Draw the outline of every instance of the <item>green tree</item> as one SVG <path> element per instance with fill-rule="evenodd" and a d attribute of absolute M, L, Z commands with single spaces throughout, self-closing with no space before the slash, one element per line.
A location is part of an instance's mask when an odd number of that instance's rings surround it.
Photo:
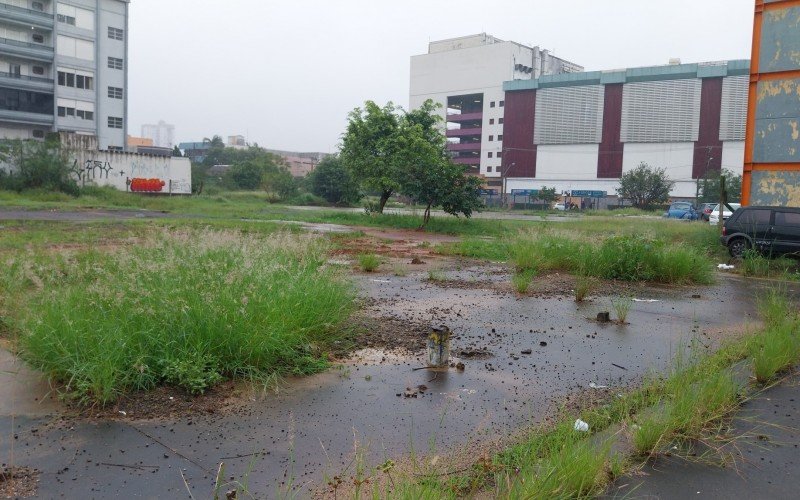
<path fill-rule="evenodd" d="M 72 170 L 72 162 L 68 151 L 62 147 L 60 141 L 56 138 L 44 141 L 25 141 L 17 140 L 7 141 L 0 145 L 0 162 L 10 167 L 6 169 L 0 166 L 0 189 L 19 191 L 34 189 L 63 192 L 75 196 L 79 195 L 80 191 L 75 174 Z"/>
<path fill-rule="evenodd" d="M 556 201 L 559 197 L 556 191 L 556 187 L 548 188 L 544 186 L 540 190 L 537 199 L 549 205 Z"/>
<path fill-rule="evenodd" d="M 175 157 L 183 157 L 183 155 L 181 151 L 177 145 L 173 147 L 172 156 Z"/>
<path fill-rule="evenodd" d="M 437 125 L 440 118 L 433 114 L 436 108 L 429 100 L 423 107 L 405 116 L 401 123 L 396 144 L 398 160 L 403 167 L 403 174 L 400 181 L 401 192 L 426 207 L 421 228 L 425 227 L 430 220 L 432 208 L 439 206 L 446 212 L 455 216 L 463 215 L 469 217 L 483 205 L 478 194 L 482 183 L 479 178 L 466 175 L 466 167 L 454 164 L 451 160 L 446 147 L 447 142 Z"/>
<path fill-rule="evenodd" d="M 318 196 L 335 205 L 352 205 L 358 202 L 362 197 L 358 183 L 352 177 L 349 171 L 338 156 L 329 156 L 322 160 L 308 178 L 309 189 L 314 195 Z"/>
<path fill-rule="evenodd" d="M 643 161 L 638 167 L 624 174 L 620 180 L 620 186 L 617 191 L 622 198 L 630 200 L 636 208 L 647 209 L 655 204 L 666 203 L 669 199 L 670 193 L 675 183 L 667 176 L 665 168 L 653 168 Z"/>
<path fill-rule="evenodd" d="M 235 189 L 250 190 L 256 190 L 261 188 L 264 177 L 271 166 L 264 161 L 254 160 L 249 160 L 233 164 L 226 174 L 226 184 Z"/>
<path fill-rule="evenodd" d="M 280 199 L 284 200 L 292 197 L 298 194 L 299 183 L 283 165 L 276 165 L 275 168 L 270 167 L 266 170 L 262 179 L 262 186 L 264 190 L 276 194 Z"/>
<path fill-rule="evenodd" d="M 398 132 L 401 120 L 396 106 L 390 102 L 382 108 L 372 101 L 366 101 L 364 109 L 357 108 L 350 113 L 347 128 L 342 140 L 340 155 L 342 161 L 349 170 L 353 178 L 357 179 L 365 189 L 380 193 L 379 211 L 381 214 L 390 197 L 400 188 L 401 170 L 398 152 Z"/>
<path fill-rule="evenodd" d="M 728 202 L 739 202 L 741 198 L 742 180 L 742 175 L 735 175 L 731 170 L 723 169 L 725 170 L 709 172 L 703 179 L 699 180 L 699 203 L 718 203 L 720 200 L 720 178 L 725 176 L 726 182 L 726 189 L 728 193 Z"/>

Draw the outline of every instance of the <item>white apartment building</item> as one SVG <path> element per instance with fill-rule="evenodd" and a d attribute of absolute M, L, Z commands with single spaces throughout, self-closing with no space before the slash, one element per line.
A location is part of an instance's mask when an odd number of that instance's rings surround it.
<path fill-rule="evenodd" d="M 70 132 L 96 136 L 100 150 L 120 151 L 126 148 L 128 88 L 128 20 L 129 0 L 0 0 L 0 138 L 19 139 L 40 139 L 50 132 Z"/>
<path fill-rule="evenodd" d="M 143 125 L 141 131 L 142 137 L 152 139 L 154 147 L 171 148 L 175 145 L 174 136 L 175 126 L 161 120 L 156 124 L 149 124 Z"/>
<path fill-rule="evenodd" d="M 511 80 L 533 80 L 545 75 L 582 72 L 584 67 L 553 56 L 546 50 L 496 38 L 485 33 L 476 35 L 431 42 L 427 53 L 411 57 L 410 99 L 409 108 L 416 109 L 429 98 L 441 105 L 440 112 L 447 125 L 447 134 L 455 162 L 470 166 L 470 173 L 491 177 L 500 175 L 498 171 L 489 172 L 489 167 L 500 164 L 503 149 L 505 96 L 503 82 Z"/>

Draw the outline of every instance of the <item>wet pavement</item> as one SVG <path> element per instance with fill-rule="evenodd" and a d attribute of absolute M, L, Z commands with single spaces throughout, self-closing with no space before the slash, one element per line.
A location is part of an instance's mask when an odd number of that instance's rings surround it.
<path fill-rule="evenodd" d="M 800 377 L 796 374 L 780 385 L 758 395 L 743 405 L 734 418 L 730 435 L 734 437 L 733 441 L 702 461 L 690 461 L 673 457 L 659 457 L 656 461 L 645 466 L 640 473 L 620 479 L 606 498 L 649 499 L 699 498 L 713 499 L 752 498 L 789 499 L 798 497 L 797 483 L 800 471 Z M 713 465 L 705 461 L 719 462 Z"/>
<path fill-rule="evenodd" d="M 220 461 L 226 463 L 226 478 L 247 478 L 249 490 L 257 496 L 276 496 L 282 488 L 293 488 L 305 497 L 323 481 L 326 475 L 349 474 L 356 447 L 373 466 L 387 458 L 398 460 L 411 453 L 447 453 L 468 448 L 474 456 L 482 445 L 503 437 L 527 425 L 545 421 L 568 395 L 586 389 L 591 382 L 620 390 L 652 370 L 665 369 L 677 348 L 695 334 L 709 346 L 725 329 L 738 330 L 754 317 L 754 282 L 723 277 L 717 286 L 654 290 L 641 298 L 659 302 L 634 302 L 626 326 L 598 324 L 588 319 L 610 308 L 610 297 L 599 297 L 578 306 L 567 296 L 550 298 L 520 297 L 491 287 L 510 278 L 499 268 L 469 267 L 445 272 L 446 277 L 469 286 L 455 287 L 426 281 L 427 274 L 416 272 L 404 277 L 376 274 L 357 277 L 371 315 L 416 323 L 447 324 L 455 333 L 453 352 L 471 349 L 487 350 L 493 355 L 487 359 L 464 358 L 465 370 L 440 373 L 412 369 L 423 366 L 422 356 L 369 352 L 324 374 L 288 382 L 282 391 L 254 397 L 239 409 L 227 414 L 193 415 L 174 420 L 104 421 L 55 417 L 21 410 L 28 401 L 0 413 L 0 461 L 12 461 L 41 470 L 40 493 L 42 497 L 103 498 L 114 496 L 153 498 L 188 496 L 183 478 L 197 497 L 209 497 Z M 405 390 L 423 385 L 428 388 L 414 397 L 404 397 Z"/>

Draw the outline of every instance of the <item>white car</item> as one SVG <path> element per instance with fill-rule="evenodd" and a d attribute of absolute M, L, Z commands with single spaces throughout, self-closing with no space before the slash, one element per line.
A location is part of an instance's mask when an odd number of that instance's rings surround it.
<path fill-rule="evenodd" d="M 558 211 L 564 211 L 566 210 L 566 206 L 565 203 L 561 202 L 562 203 L 557 203 L 553 206 L 553 210 Z"/>
<path fill-rule="evenodd" d="M 719 222 L 719 214 L 720 206 L 721 205 L 717 204 L 709 215 L 709 224 L 712 226 L 717 226 Z M 727 220 L 732 214 L 732 213 L 726 206 L 723 211 L 723 222 Z M 729 203 L 730 207 L 736 209 L 740 208 L 741 205 L 736 203 Z"/>

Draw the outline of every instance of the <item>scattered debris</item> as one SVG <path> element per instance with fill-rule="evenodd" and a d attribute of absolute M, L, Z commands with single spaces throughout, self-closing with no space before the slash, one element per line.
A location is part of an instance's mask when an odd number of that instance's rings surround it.
<path fill-rule="evenodd" d="M 545 341 L 542 341 L 538 344 L 542 347 L 545 347 L 549 344 Z"/>
<path fill-rule="evenodd" d="M 701 297 L 701 295 L 699 294 L 693 294 L 691 297 L 691 298 L 696 299 L 700 299 Z"/>
<path fill-rule="evenodd" d="M 610 314 L 610 312 L 605 311 L 603 312 L 599 312 L 597 315 L 597 322 L 603 323 L 607 323 L 611 321 Z"/>
<path fill-rule="evenodd" d="M 652 299 L 639 299 L 635 298 L 634 297 L 633 302 L 646 303 L 652 303 L 661 302 L 660 300 Z"/>
<path fill-rule="evenodd" d="M 388 284 L 392 282 L 389 280 L 373 279 L 370 281 L 378 283 L 383 283 Z"/>
<path fill-rule="evenodd" d="M 580 419 L 575 420 L 574 428 L 575 430 L 581 432 L 588 432 L 589 430 L 589 424 L 585 422 Z"/>
<path fill-rule="evenodd" d="M 458 353 L 458 357 L 463 358 L 469 359 L 482 358 L 489 358 L 494 356 L 494 354 L 486 349 L 463 349 Z"/>
<path fill-rule="evenodd" d="M 735 265 L 719 264 L 718 267 L 719 270 L 731 270 L 735 269 Z"/>
<path fill-rule="evenodd" d="M 411 260 L 411 264 L 414 265 L 422 265 L 426 263 L 420 259 L 421 258 L 415 257 Z"/>
<path fill-rule="evenodd" d="M 521 351 L 521 354 L 526 355 L 531 355 L 533 353 L 532 349 L 526 349 Z"/>
<path fill-rule="evenodd" d="M 26 467 L 8 467 L 4 465 L 0 469 L 0 498 L 25 498 L 35 496 L 39 479 L 40 472 L 38 470 Z"/>
<path fill-rule="evenodd" d="M 614 363 L 610 363 L 612 364 L 612 366 L 616 367 L 625 371 L 628 371 L 628 369 L 622 366 L 618 365 Z"/>
<path fill-rule="evenodd" d="M 589 382 L 589 387 L 593 389 L 606 389 L 609 387 L 604 385 L 599 385 L 593 382 L 591 382 L 590 384 Z"/>

